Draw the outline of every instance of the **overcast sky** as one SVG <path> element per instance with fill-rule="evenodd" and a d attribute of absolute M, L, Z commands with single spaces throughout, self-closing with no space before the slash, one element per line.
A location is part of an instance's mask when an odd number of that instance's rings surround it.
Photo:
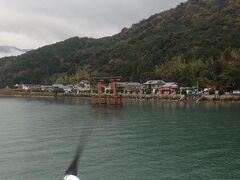
<path fill-rule="evenodd" d="M 174 7 L 185 0 L 0 0 L 0 45 L 6 45 L 15 46 L 21 48 L 35 48 L 69 38 L 75 36 L 83 37 L 84 36 L 97 38 L 112 35 L 117 33 L 124 27 L 129 27 L 133 24 L 147 18 L 151 15 Z"/>

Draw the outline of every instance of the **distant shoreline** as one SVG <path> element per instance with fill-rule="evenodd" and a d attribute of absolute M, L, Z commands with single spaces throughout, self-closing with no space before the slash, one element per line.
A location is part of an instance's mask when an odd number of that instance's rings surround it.
<path fill-rule="evenodd" d="M 124 94 L 122 95 L 124 100 L 145 101 L 161 101 L 190 102 L 206 102 L 204 101 L 211 102 L 240 102 L 240 95 L 236 95 L 230 94 L 220 96 L 218 95 L 205 95 L 207 94 L 201 95 L 189 95 L 169 94 L 148 94 L 150 95 L 142 94 Z M 49 92 L 23 92 L 15 91 L 3 90 L 4 89 L 0 90 L 0 97 L 45 97 L 52 98 L 57 97 L 68 98 L 79 98 L 86 97 L 91 98 L 92 94 L 77 94 L 79 95 L 73 94 L 59 94 L 56 96 L 56 94 Z"/>

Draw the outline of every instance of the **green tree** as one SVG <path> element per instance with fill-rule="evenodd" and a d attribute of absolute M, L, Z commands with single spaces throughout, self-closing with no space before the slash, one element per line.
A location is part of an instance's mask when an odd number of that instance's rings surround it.
<path fill-rule="evenodd" d="M 79 82 L 81 80 L 90 80 L 91 78 L 90 70 L 89 66 L 86 65 L 82 67 L 79 67 L 75 73 L 71 76 L 72 82 Z"/>
<path fill-rule="evenodd" d="M 240 89 L 240 58 L 239 60 L 230 62 L 226 65 L 221 75 L 221 77 L 225 83 L 229 86 L 231 86 L 231 87 Z"/>

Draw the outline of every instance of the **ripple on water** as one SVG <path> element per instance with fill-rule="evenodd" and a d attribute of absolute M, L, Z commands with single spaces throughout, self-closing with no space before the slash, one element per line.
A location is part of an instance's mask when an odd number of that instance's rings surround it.
<path fill-rule="evenodd" d="M 2 98 L 0 104 L 0 178 L 6 180 L 21 180 L 32 179 L 36 180 L 49 179 L 61 179 L 66 168 L 72 159 L 78 140 L 86 134 L 91 134 L 80 162 L 80 169 L 81 179 L 93 180 L 98 179 L 130 180 L 183 179 L 240 179 L 239 165 L 240 159 L 240 121 L 239 104 L 204 103 L 196 104 L 157 102 L 148 103 L 144 102 L 140 103 L 132 102 L 125 104 L 123 108 L 105 107 L 93 107 L 88 99 L 56 99 Z"/>

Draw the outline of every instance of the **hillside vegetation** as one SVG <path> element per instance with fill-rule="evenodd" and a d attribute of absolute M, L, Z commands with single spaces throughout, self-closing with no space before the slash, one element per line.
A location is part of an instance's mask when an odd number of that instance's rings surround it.
<path fill-rule="evenodd" d="M 232 0 L 192 0 L 181 4 L 175 8 L 153 16 L 134 25 L 130 28 L 123 28 L 121 32 L 113 36 L 100 39 L 82 38 L 75 37 L 52 45 L 46 46 L 17 57 L 6 58 L 0 59 L 0 82 L 4 85 L 22 82 L 29 83 L 42 83 L 46 84 L 55 82 L 64 83 L 75 82 L 80 79 L 89 78 L 93 76 L 120 75 L 126 80 L 142 81 L 159 78 L 168 81 L 176 81 L 184 85 L 190 85 L 194 84 L 198 81 L 202 86 L 207 85 L 212 85 L 228 87 L 237 87 L 240 82 L 240 1 Z"/>

